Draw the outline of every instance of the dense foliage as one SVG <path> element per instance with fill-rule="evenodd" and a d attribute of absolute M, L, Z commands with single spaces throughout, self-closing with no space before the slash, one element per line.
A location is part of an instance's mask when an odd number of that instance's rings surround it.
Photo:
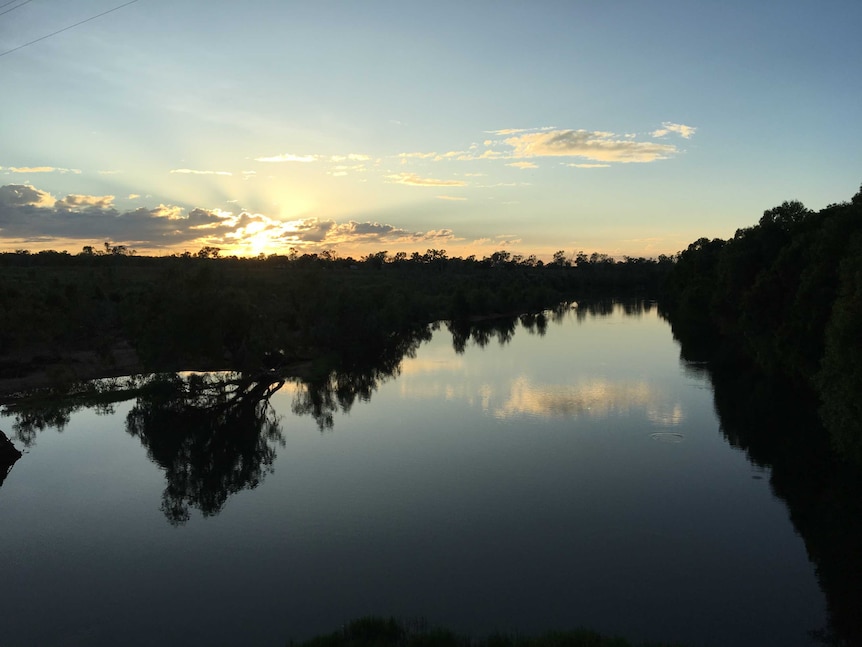
<path fill-rule="evenodd" d="M 693 354 L 730 364 L 750 362 L 767 374 L 787 379 L 796 387 L 820 399 L 822 418 L 836 448 L 846 458 L 862 462 L 862 346 L 862 189 L 850 201 L 830 205 L 816 213 L 797 201 L 789 201 L 765 212 L 757 225 L 739 230 L 731 240 L 699 238 L 680 254 L 668 281 L 663 305 L 668 309 L 675 333 Z"/>
<path fill-rule="evenodd" d="M 410 331 L 429 322 L 541 310 L 567 298 L 594 293 L 655 293 L 673 259 L 626 258 L 618 263 L 601 254 L 568 256 L 559 251 L 549 264 L 500 251 L 480 260 L 448 257 L 444 250 L 428 250 L 425 255 L 371 254 L 363 259 L 337 258 L 331 254 L 281 255 L 253 258 L 219 258 L 217 249 L 205 248 L 196 255 L 141 257 L 108 243 L 102 253 L 88 246 L 81 254 L 54 252 L 0 254 L 0 376 L 16 371 L 16 356 L 24 362 L 40 357 L 61 357 L 74 350 L 96 350 L 106 357 L 120 342 L 132 345 L 146 369 L 217 368 L 240 369 L 336 353 L 340 357 L 376 353 L 392 335 Z"/>

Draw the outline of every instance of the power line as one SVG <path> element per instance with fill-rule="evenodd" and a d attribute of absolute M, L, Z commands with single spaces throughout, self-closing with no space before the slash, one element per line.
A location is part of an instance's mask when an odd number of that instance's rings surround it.
<path fill-rule="evenodd" d="M 130 0 L 130 1 L 68 26 L 26 43 L 6 51 L 0 53 L 0 57 L 7 55 L 28 46 L 69 30 L 127 6 L 138 1 L 139 0 Z"/>
<path fill-rule="evenodd" d="M 2 8 L 14 3 L 15 2 L 19 0 L 9 0 L 9 1 L 1 5 L 0 4 L 0 8 Z"/>
<path fill-rule="evenodd" d="M 26 0 L 20 4 L 0 13 L 0 17 L 1 16 L 25 5 L 33 1 L 31 0 Z M 7 2 L 7 3 L 1 6 L 0 7 L 1 8 L 6 6 L 12 2 Z M 16 0 L 12 0 L 13 2 Z"/>

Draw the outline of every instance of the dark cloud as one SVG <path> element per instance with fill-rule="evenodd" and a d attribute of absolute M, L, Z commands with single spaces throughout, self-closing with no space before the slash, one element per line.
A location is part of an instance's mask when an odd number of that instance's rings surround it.
<path fill-rule="evenodd" d="M 78 195 L 70 194 L 64 198 L 55 202 L 54 207 L 59 210 L 63 209 L 68 210 L 81 210 L 86 209 L 109 210 L 113 207 L 113 196 L 96 196 Z"/>
<path fill-rule="evenodd" d="M 105 240 L 128 245 L 140 250 L 179 249 L 208 245 L 220 246 L 229 249 L 244 249 L 250 239 L 273 248 L 292 246 L 311 249 L 373 244 L 418 243 L 453 239 L 452 230 L 445 229 L 422 232 L 412 232 L 387 224 L 374 221 L 338 223 L 333 220 L 308 219 L 285 223 L 260 214 L 245 212 L 235 214 L 214 209 L 195 208 L 190 210 L 166 205 L 122 211 L 113 204 L 114 196 L 92 196 L 72 194 L 60 199 L 29 185 L 8 185 L 0 187 L 0 237 L 12 244 L 51 245 L 58 241 L 79 241 L 83 245 Z"/>
<path fill-rule="evenodd" d="M 35 206 L 45 204 L 49 202 L 53 203 L 53 198 L 46 192 L 41 191 L 30 185 L 5 185 L 0 188 L 0 208 L 6 207 L 25 206 Z"/>
<path fill-rule="evenodd" d="M 329 233 L 336 225 L 335 221 L 328 220 L 306 219 L 295 225 L 295 231 L 286 232 L 285 237 L 290 238 L 297 242 L 307 242 L 318 243 L 324 241 Z"/>
<path fill-rule="evenodd" d="M 346 228 L 348 232 L 358 235 L 381 236 L 385 236 L 394 234 L 399 235 L 405 235 L 409 233 L 404 230 L 398 229 L 390 225 L 369 222 L 361 223 L 350 221 Z"/>
<path fill-rule="evenodd" d="M 220 228 L 226 223 L 226 218 L 210 211 L 196 208 L 187 214 L 181 208 L 162 205 L 152 208 L 143 208 L 122 212 L 113 207 L 113 196 L 69 195 L 61 199 L 54 199 L 50 194 L 29 185 L 7 185 L 0 187 L 0 237 L 25 241 L 43 241 L 55 239 L 79 239 L 84 242 L 103 240 L 119 241 L 156 248 L 180 245 L 202 237 L 198 227 Z"/>

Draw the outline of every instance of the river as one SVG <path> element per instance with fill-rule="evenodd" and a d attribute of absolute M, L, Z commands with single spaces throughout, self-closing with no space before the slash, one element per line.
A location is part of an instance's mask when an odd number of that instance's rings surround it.
<path fill-rule="evenodd" d="M 0 486 L 0 609 L 3 646 L 62 645 L 280 645 L 334 629 L 350 619 L 371 614 L 417 619 L 473 635 L 585 627 L 638 641 L 659 640 L 706 646 L 805 645 L 829 622 L 826 598 L 787 504 L 774 490 L 772 467 L 729 439 L 717 412 L 711 377 L 703 366 L 680 359 L 680 347 L 653 303 L 568 304 L 540 315 L 490 322 L 471 328 L 434 325 L 373 367 L 358 367 L 313 382 L 244 379 L 234 374 L 146 376 L 93 383 L 72 399 L 3 407 L 0 427 L 24 453 Z"/>

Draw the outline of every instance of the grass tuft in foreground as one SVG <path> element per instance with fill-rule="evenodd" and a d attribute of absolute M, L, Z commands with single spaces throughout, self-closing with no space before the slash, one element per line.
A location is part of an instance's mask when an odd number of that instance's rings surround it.
<path fill-rule="evenodd" d="M 558 632 L 549 632 L 536 637 L 501 634 L 494 634 L 484 638 L 474 638 L 458 635 L 447 629 L 429 627 L 422 621 L 406 624 L 393 618 L 365 617 L 350 622 L 341 629 L 330 634 L 316 637 L 301 643 L 289 642 L 290 647 L 636 647 L 621 637 L 608 637 L 586 629 Z M 641 647 L 672 647 L 671 643 L 643 643 Z"/>

